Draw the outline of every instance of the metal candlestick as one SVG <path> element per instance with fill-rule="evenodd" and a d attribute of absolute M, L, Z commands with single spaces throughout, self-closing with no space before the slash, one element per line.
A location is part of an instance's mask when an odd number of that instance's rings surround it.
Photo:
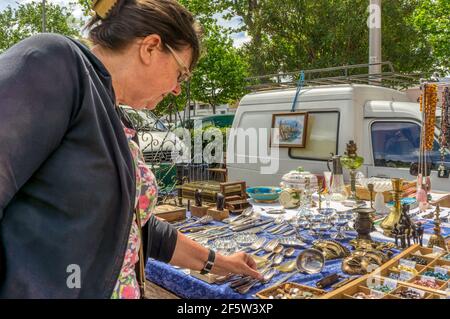
<path fill-rule="evenodd" d="M 402 210 L 401 201 L 403 190 L 402 192 L 403 179 L 397 178 L 391 179 L 393 191 L 392 191 L 394 202 L 395 203 L 393 208 L 391 208 L 389 215 L 382 221 L 380 225 L 384 232 L 384 236 L 393 237 L 392 231 L 396 223 L 397 225 L 401 216 Z"/>
<path fill-rule="evenodd" d="M 434 230 L 434 233 L 430 238 L 428 242 L 428 247 L 431 248 L 435 246 L 439 247 L 445 250 L 446 251 L 448 251 L 446 243 L 444 238 L 441 233 L 440 211 L 440 207 L 439 205 L 440 204 L 436 205 L 435 218 L 434 222 L 435 226 L 433 230 Z"/>

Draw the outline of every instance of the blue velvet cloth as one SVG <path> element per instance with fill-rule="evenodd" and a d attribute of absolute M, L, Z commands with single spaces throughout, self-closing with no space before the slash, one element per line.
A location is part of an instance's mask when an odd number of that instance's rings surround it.
<path fill-rule="evenodd" d="M 435 226 L 433 221 L 432 220 L 420 219 L 419 221 L 423 222 L 424 229 L 424 233 L 427 234 L 433 234 L 434 232 L 433 228 Z M 446 238 L 450 236 L 450 227 L 446 227 L 441 224 L 441 233 L 444 238 Z"/>
<path fill-rule="evenodd" d="M 264 285 L 259 284 L 253 287 L 247 294 L 243 295 L 235 292 L 226 284 L 219 285 L 207 283 L 191 276 L 178 269 L 166 264 L 150 259 L 149 259 L 146 266 L 146 275 L 147 279 L 183 298 L 190 299 L 253 299 L 258 291 L 270 287 L 276 282 L 287 276 L 287 273 L 279 273 L 268 283 Z M 323 278 L 336 272 L 344 278 L 350 277 L 341 271 L 342 259 L 327 260 L 322 273 L 309 275 L 305 274 L 296 274 L 287 281 L 293 282 L 312 287 L 316 287 L 316 283 Z M 307 240 L 307 248 L 311 248 L 313 240 L 318 239 L 309 235 L 308 231 L 303 231 L 299 234 Z M 339 241 L 350 249 L 349 240 L 356 237 L 356 232 L 346 232 L 350 239 Z M 296 254 L 283 262 L 294 259 L 303 249 L 297 249 Z M 271 240 L 274 236 L 265 232 L 261 235 Z M 322 239 L 330 239 L 331 233 L 325 233 Z M 262 255 L 266 252 L 262 252 L 257 255 Z M 398 254 L 399 250 L 394 252 Z"/>

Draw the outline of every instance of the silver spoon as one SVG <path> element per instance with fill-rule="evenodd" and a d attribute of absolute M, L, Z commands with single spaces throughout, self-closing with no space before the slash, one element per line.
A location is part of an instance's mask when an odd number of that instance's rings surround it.
<path fill-rule="evenodd" d="M 254 213 L 253 209 L 250 207 L 248 208 L 247 208 L 238 216 L 232 219 L 228 218 L 224 220 L 222 221 L 226 223 L 232 224 L 241 219 L 249 217 Z"/>
<path fill-rule="evenodd" d="M 262 250 L 265 250 L 267 252 L 271 252 L 278 244 L 278 240 L 274 239 L 270 241 L 269 241 L 266 245 L 254 251 L 253 254 L 255 254 Z"/>
<path fill-rule="evenodd" d="M 253 250 L 257 250 L 259 249 L 265 244 L 266 240 L 265 238 L 261 237 L 253 243 L 248 247 L 246 247 L 241 251 Z"/>
<path fill-rule="evenodd" d="M 291 257 L 295 252 L 295 248 L 291 247 L 288 248 L 283 251 L 283 255 L 286 257 Z"/>
<path fill-rule="evenodd" d="M 254 286 L 259 283 L 264 284 L 270 281 L 277 272 L 275 269 L 269 269 L 264 275 L 262 281 L 256 280 L 257 279 L 252 280 L 248 283 L 243 285 L 236 289 L 237 292 L 241 294 L 245 294 Z"/>
<path fill-rule="evenodd" d="M 213 221 L 213 217 L 209 215 L 207 215 L 194 222 L 190 223 L 187 224 L 177 228 L 179 230 L 183 229 L 190 226 L 197 224 L 207 224 Z"/>
<path fill-rule="evenodd" d="M 262 256 L 261 257 L 268 260 L 273 254 L 278 254 L 282 252 L 283 250 L 283 246 L 281 244 L 277 244 L 273 249 L 271 252 L 266 255 Z"/>

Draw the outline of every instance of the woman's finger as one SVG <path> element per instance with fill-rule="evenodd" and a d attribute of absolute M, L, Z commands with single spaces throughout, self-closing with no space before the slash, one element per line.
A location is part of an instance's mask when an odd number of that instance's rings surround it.
<path fill-rule="evenodd" d="M 263 276 L 257 271 L 253 269 L 248 266 L 246 266 L 244 270 L 244 275 L 247 275 L 259 280 L 262 280 L 263 278 Z"/>
<path fill-rule="evenodd" d="M 246 262 L 248 266 L 255 270 L 257 269 L 257 265 L 255 261 L 250 255 L 246 254 Z"/>

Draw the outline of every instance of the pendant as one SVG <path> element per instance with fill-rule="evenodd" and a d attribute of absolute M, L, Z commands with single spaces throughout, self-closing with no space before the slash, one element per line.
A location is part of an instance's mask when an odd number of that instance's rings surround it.
<path fill-rule="evenodd" d="M 440 164 L 438 170 L 438 177 L 441 178 L 449 178 L 450 173 L 448 168 L 447 168 L 442 164 Z"/>

